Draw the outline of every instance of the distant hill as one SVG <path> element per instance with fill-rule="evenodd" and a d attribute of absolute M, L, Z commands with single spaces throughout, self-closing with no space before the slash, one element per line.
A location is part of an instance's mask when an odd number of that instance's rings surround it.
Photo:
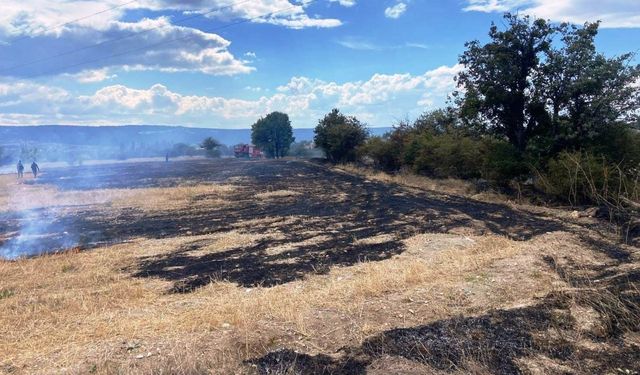
<path fill-rule="evenodd" d="M 222 129 L 196 128 L 177 126 L 131 125 L 115 126 L 82 126 L 46 125 L 44 126 L 0 126 L 0 145 L 13 145 L 25 143 L 49 143 L 83 146 L 119 146 L 123 144 L 139 143 L 152 144 L 173 144 L 178 143 L 197 144 L 207 137 L 213 137 L 222 143 L 228 145 L 234 145 L 240 143 L 249 143 L 251 139 L 251 129 Z M 309 141 L 313 139 L 313 129 L 294 129 L 294 135 L 297 141 Z M 371 128 L 373 135 L 379 135 L 385 133 L 390 128 Z"/>
<path fill-rule="evenodd" d="M 226 129 L 196 128 L 177 126 L 133 125 L 111 126 L 86 126 L 44 125 L 42 126 L 0 126 L 0 165 L 13 164 L 19 159 L 36 160 L 50 162 L 65 161 L 69 163 L 76 163 L 87 160 L 126 159 L 130 158 L 163 156 L 168 153 L 177 155 L 172 150 L 183 150 L 188 155 L 193 155 L 196 146 L 208 137 L 212 137 L 227 146 L 251 142 L 251 129 Z M 296 141 L 312 141 L 314 134 L 313 129 L 293 129 Z M 371 128 L 373 135 L 383 135 L 390 128 Z M 229 148 L 223 155 L 230 155 Z M 176 144 L 184 144 L 177 148 Z"/>

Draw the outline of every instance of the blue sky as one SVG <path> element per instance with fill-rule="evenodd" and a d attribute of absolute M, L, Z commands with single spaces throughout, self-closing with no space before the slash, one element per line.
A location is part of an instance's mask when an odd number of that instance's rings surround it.
<path fill-rule="evenodd" d="M 313 127 L 319 118 L 335 106 L 373 126 L 389 126 L 401 120 L 444 105 L 448 94 L 454 89 L 453 76 L 463 68 L 457 64 L 457 56 L 463 51 L 465 41 L 485 38 L 492 20 L 499 24 L 504 11 L 535 15 L 555 21 L 583 22 L 603 20 L 597 47 L 609 56 L 640 49 L 640 0 L 610 0 L 597 2 L 589 0 L 289 0 L 3 0 L 0 29 L 0 124 L 160 124 L 226 128 L 248 128 L 257 118 L 277 109 L 290 114 L 294 127 Z"/>

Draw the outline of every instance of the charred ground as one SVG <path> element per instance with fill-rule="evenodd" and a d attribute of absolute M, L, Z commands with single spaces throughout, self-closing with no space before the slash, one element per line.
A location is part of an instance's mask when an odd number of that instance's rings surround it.
<path fill-rule="evenodd" d="M 163 281 L 165 298 L 188 298 L 208 286 L 232 284 L 240 288 L 273 290 L 320 276 L 341 280 L 331 272 L 405 258 L 408 266 L 431 254 L 408 248 L 407 242 L 425 235 L 450 235 L 462 239 L 505 238 L 526 248 L 529 264 L 504 258 L 507 263 L 465 277 L 461 295 L 444 296 L 446 304 L 459 305 L 446 299 L 475 300 L 475 307 L 455 308 L 468 313 L 435 319 L 408 294 L 399 303 L 389 288 L 364 299 L 373 320 L 391 328 L 374 330 L 360 341 L 348 339 L 352 316 L 346 313 L 339 324 L 329 321 L 336 311 L 313 310 L 311 320 L 325 341 L 309 342 L 317 348 L 310 352 L 289 336 L 280 334 L 251 350 L 244 341 L 245 370 L 268 374 L 289 373 L 357 373 L 397 371 L 384 363 L 401 360 L 407 372 L 461 372 L 518 373 L 537 368 L 546 373 L 640 372 L 638 337 L 640 318 L 638 248 L 618 244 L 606 224 L 594 219 L 573 219 L 559 212 L 477 200 L 382 182 L 310 162 L 282 161 L 197 160 L 181 162 L 104 165 L 53 170 L 25 184 L 25 192 L 42 187 L 53 187 L 58 194 L 82 195 L 96 191 L 140 191 L 139 200 L 156 199 L 149 189 L 200 187 L 179 209 L 144 209 L 134 205 L 96 203 L 44 206 L 21 211 L 9 210 L 0 213 L 0 246 L 14 243 L 30 217 L 42 221 L 36 241 L 21 244 L 30 247 L 33 254 L 73 248 L 90 251 L 113 245 L 130 243 L 134 252 L 139 240 L 167 240 L 174 247 L 133 256 L 112 271 L 143 283 Z M 563 286 L 538 299 L 495 308 L 482 308 L 482 297 L 468 297 L 490 288 L 475 281 L 495 274 L 505 280 L 496 290 L 541 277 L 518 275 L 529 268 L 539 268 Z M 222 235 L 239 232 L 254 240 L 233 242 L 213 252 Z M 404 309 L 420 311 L 400 324 L 385 315 Z M 226 186 L 223 203 L 210 204 L 221 198 L 216 186 Z M 584 323 L 577 311 L 590 311 L 591 321 Z M 337 324 L 339 331 L 332 334 L 325 324 Z M 574 237 L 572 244 L 555 238 Z M 427 287 L 415 295 L 434 293 Z"/>

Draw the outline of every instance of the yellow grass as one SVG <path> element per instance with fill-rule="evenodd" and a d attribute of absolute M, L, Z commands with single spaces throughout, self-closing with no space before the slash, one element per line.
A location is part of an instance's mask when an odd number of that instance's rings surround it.
<path fill-rule="evenodd" d="M 173 345 L 177 342 L 197 345 L 192 339 L 205 335 L 210 342 L 206 347 L 222 356 L 228 356 L 229 366 L 237 366 L 240 360 L 256 355 L 272 346 L 285 332 L 293 332 L 308 341 L 308 346 L 333 347 L 341 343 L 325 342 L 318 327 L 341 325 L 331 320 L 336 316 L 362 314 L 355 327 L 340 327 L 341 331 L 351 329 L 347 339 L 358 340 L 386 328 L 381 321 L 401 326 L 407 319 L 397 317 L 411 314 L 405 311 L 393 316 L 378 316 L 366 307 L 371 304 L 387 305 L 384 297 L 393 295 L 408 296 L 428 293 L 428 299 L 420 302 L 430 314 L 422 317 L 428 321 L 444 317 L 457 308 L 453 302 L 460 285 L 468 283 L 468 278 L 499 260 L 519 254 L 523 250 L 517 243 L 498 237 L 482 237 L 467 239 L 443 235 L 419 235 L 406 241 L 408 248 L 407 254 L 382 262 L 364 263 L 331 271 L 328 275 L 310 276 L 303 280 L 270 288 L 245 288 L 224 282 L 215 282 L 187 295 L 168 295 L 164 292 L 171 284 L 160 280 L 134 278 L 125 270 L 134 266 L 139 257 L 170 251 L 187 239 L 146 240 L 106 248 L 88 253 L 65 254 L 0 264 L 1 287 L 12 291 L 13 295 L 0 301 L 0 326 L 4 330 L 0 343 L 0 352 L 15 368 L 36 363 L 49 369 L 73 367 L 78 364 L 104 366 L 95 350 L 115 350 L 123 341 L 140 340 L 152 345 L 170 345 L 169 352 L 184 352 Z M 229 234 L 231 241 L 219 235 L 209 251 L 216 252 L 240 243 L 249 244 L 254 237 L 235 232 Z M 132 353 L 117 351 L 117 367 L 129 368 L 130 364 L 141 362 Z M 403 307 L 390 304 L 389 311 Z M 517 299 L 533 297 L 530 292 Z M 319 311 L 331 311 L 325 318 Z"/>
<path fill-rule="evenodd" d="M 197 256 L 250 246 L 263 239 L 285 239 L 277 227 L 310 218 L 291 216 L 244 221 L 226 233 L 158 239 L 139 238 L 131 242 L 101 248 L 90 252 L 70 253 L 0 263 L 0 369 L 15 373 L 190 374 L 214 372 L 224 374 L 248 371 L 241 361 L 284 347 L 311 353 L 333 353 L 343 346 L 354 346 L 370 336 L 392 328 L 416 326 L 460 314 L 479 314 L 490 309 L 527 304 L 562 284 L 553 271 L 541 263 L 541 255 L 577 248 L 578 241 L 564 233 L 551 233 L 526 242 L 516 242 L 500 236 L 469 236 L 450 234 L 418 234 L 403 241 L 406 251 L 387 260 L 333 268 L 326 274 L 308 274 L 303 279 L 272 287 L 247 288 L 224 280 L 216 280 L 192 293 L 169 294 L 172 282 L 159 279 L 134 277 L 142 258 L 170 253 L 192 241 L 207 240 L 209 245 L 188 254 Z M 44 186 L 19 186 L 5 177 L 0 177 L 0 206 L 5 211 L 37 207 L 93 204 L 119 208 L 130 207 L 146 210 L 176 210 L 191 204 L 197 196 L 202 207 L 230 204 L 229 196 L 237 187 L 230 185 L 195 185 L 166 188 L 105 190 L 67 192 Z M 409 177 L 381 175 L 366 178 L 436 189 L 454 193 L 466 191 L 467 187 L 431 185 L 423 180 L 401 180 Z M 265 253 L 272 255 L 325 239 L 329 232 L 341 228 L 327 228 L 327 233 L 304 232 L 314 237 L 298 244 L 294 241 L 269 248 Z M 393 232 L 357 240 L 358 245 L 385 243 L 396 238 Z M 255 195 L 261 199 L 279 199 L 298 196 L 295 191 L 279 190 Z M 6 200 L 16 191 L 31 195 L 33 199 Z"/>
<path fill-rule="evenodd" d="M 0 192 L 0 211 L 14 211 L 47 207 L 67 207 L 93 205 L 136 208 L 147 211 L 159 210 L 176 209 L 187 206 L 197 196 L 207 196 L 207 204 L 223 204 L 226 197 L 238 188 L 231 185 L 215 185 L 203 184 L 194 186 L 190 185 L 160 188 L 130 189 L 103 189 L 76 191 L 61 191 L 52 186 L 46 185 L 29 185 L 15 182 L 13 178 L 5 175 L 0 178 L 0 184 L 3 188 Z"/>
<path fill-rule="evenodd" d="M 448 194 L 452 194 L 464 196 L 469 196 L 474 195 L 476 190 L 471 182 L 463 180 L 450 178 L 444 179 L 434 179 L 409 173 L 400 173 L 391 175 L 387 173 L 350 164 L 346 164 L 334 168 L 339 171 L 344 171 L 362 176 L 368 179 L 387 183 L 391 183 Z"/>

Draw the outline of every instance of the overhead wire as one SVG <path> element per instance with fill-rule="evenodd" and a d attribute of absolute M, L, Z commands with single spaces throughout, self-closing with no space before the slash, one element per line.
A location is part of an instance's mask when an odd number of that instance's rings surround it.
<path fill-rule="evenodd" d="M 110 39 L 93 44 L 73 49 L 63 52 L 18 64 L 8 67 L 0 69 L 0 73 L 5 73 L 10 71 L 19 69 L 65 56 L 71 55 L 83 51 L 128 39 L 154 31 L 169 26 L 168 24 L 163 24 L 161 25 L 135 32 L 119 37 Z M 234 3 L 216 8 L 205 12 L 197 13 L 186 17 L 180 18 L 174 21 L 176 23 L 183 22 L 197 18 L 204 17 L 210 14 L 232 8 L 254 0 L 243 0 Z M 257 18 L 265 17 L 264 15 L 256 17 Z M 197 12 L 197 10 L 193 10 L 190 12 Z M 290 8 L 296 7 L 295 5 Z"/>
<path fill-rule="evenodd" d="M 182 40 L 187 40 L 196 36 L 194 35 L 189 35 L 181 37 L 165 40 L 138 48 L 133 49 L 110 55 L 69 65 L 67 65 L 38 74 L 23 76 L 22 78 L 30 79 L 36 77 L 48 75 L 80 66 L 89 64 L 103 60 L 123 56 L 132 53 L 147 50 L 162 45 Z M 245 19 L 232 23 L 220 26 L 209 30 L 208 32 L 213 32 L 225 29 L 231 27 L 250 22 L 290 10 L 295 9 L 299 5 L 292 5 L 292 6 Z M 311 0 L 304 3 L 306 4 L 310 4 L 319 0 Z"/>
<path fill-rule="evenodd" d="M 97 15 L 103 14 L 126 6 L 139 1 L 140 0 L 132 0 L 127 2 L 108 8 L 98 12 L 93 13 L 71 20 L 65 22 L 57 25 L 40 29 L 34 33 L 12 40 L 12 43 L 31 38 L 35 35 L 45 34 L 48 31 L 54 30 L 91 18 Z"/>

